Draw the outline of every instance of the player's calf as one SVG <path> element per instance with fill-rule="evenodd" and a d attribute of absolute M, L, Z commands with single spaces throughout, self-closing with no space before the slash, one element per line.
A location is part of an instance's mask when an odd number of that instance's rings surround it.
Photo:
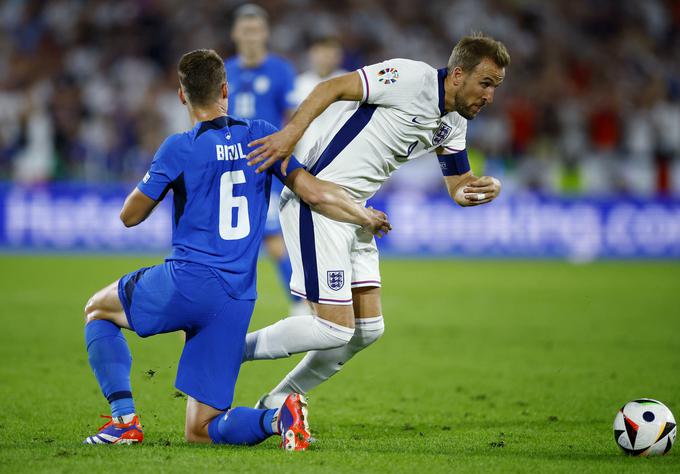
<path fill-rule="evenodd" d="M 309 445 L 311 436 L 308 422 L 307 405 L 304 396 L 295 393 L 289 395 L 280 407 L 275 409 L 256 409 L 244 407 L 236 407 L 214 417 L 207 426 L 207 433 L 211 441 L 216 444 L 247 445 L 255 445 L 274 435 L 281 435 L 281 445 L 282 449 L 300 451 L 306 449 Z M 199 432 L 196 441 L 204 441 L 203 434 L 199 431 L 204 428 L 197 427 Z M 187 438 L 190 442 L 195 440 Z M 187 426 L 187 432 L 191 431 Z"/>
<path fill-rule="evenodd" d="M 121 331 L 121 327 L 129 327 L 118 296 L 116 282 L 99 291 L 89 299 L 84 311 L 86 320 L 85 331 L 85 342 L 89 362 L 101 390 L 111 407 L 110 421 L 100 428 L 98 434 L 88 437 L 84 442 L 88 444 L 128 444 L 142 442 L 143 436 L 140 423 L 135 411 L 130 382 L 131 355 L 126 341 Z"/>

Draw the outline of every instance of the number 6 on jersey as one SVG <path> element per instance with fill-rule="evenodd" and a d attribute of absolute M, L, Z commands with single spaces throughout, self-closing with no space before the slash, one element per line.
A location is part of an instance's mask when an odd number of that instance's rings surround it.
<path fill-rule="evenodd" d="M 233 196 L 233 186 L 236 184 L 242 184 L 246 182 L 245 175 L 242 170 L 223 172 L 220 183 L 219 231 L 221 239 L 228 240 L 239 240 L 249 235 L 250 227 L 248 209 L 248 199 L 244 196 Z M 233 209 L 237 207 L 236 226 L 233 225 Z"/>

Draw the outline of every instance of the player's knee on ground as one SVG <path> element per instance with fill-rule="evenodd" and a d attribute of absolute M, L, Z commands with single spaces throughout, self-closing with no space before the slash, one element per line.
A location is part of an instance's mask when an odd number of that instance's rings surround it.
<path fill-rule="evenodd" d="M 206 405 L 202 404 L 194 399 L 190 397 L 187 403 L 187 408 L 185 420 L 185 440 L 190 443 L 211 443 L 208 431 L 208 427 L 211 421 L 217 416 L 222 415 L 222 412 Z"/>

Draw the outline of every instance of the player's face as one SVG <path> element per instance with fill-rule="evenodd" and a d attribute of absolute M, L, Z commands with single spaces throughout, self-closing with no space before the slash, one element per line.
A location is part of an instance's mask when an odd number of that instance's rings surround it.
<path fill-rule="evenodd" d="M 491 104 L 493 101 L 495 90 L 502 82 L 504 78 L 505 72 L 504 68 L 498 67 L 492 60 L 485 58 L 471 71 L 465 75 L 462 85 L 455 94 L 455 111 L 468 120 L 472 120 L 486 104 Z"/>
<path fill-rule="evenodd" d="M 340 47 L 334 45 L 322 44 L 317 44 L 312 47 L 309 52 L 310 62 L 314 71 L 321 76 L 324 77 L 330 74 L 338 68 L 342 60 L 342 51 Z"/>
<path fill-rule="evenodd" d="M 257 17 L 245 17 L 238 20 L 234 26 L 232 32 L 232 38 L 236 45 L 240 54 L 247 53 L 248 51 L 266 49 L 268 37 L 268 27 L 266 22 L 263 18 Z"/>

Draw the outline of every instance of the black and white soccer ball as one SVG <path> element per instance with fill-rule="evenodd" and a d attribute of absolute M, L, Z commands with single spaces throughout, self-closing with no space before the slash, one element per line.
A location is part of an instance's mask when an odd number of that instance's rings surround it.
<path fill-rule="evenodd" d="M 675 420 L 670 410 L 662 403 L 653 399 L 643 398 L 634 400 L 624 405 L 616 415 L 613 426 L 615 440 L 618 445 L 625 453 L 635 456 L 652 456 L 663 455 L 669 452 L 675 440 L 677 430 Z"/>

